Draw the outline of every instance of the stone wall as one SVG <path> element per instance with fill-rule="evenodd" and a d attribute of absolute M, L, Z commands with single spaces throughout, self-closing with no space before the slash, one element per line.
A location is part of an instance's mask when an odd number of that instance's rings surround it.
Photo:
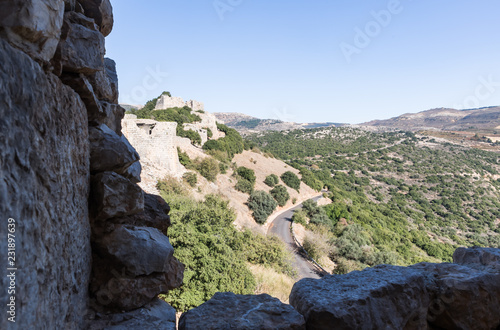
<path fill-rule="evenodd" d="M 187 104 L 182 98 L 178 97 L 171 97 L 167 95 L 161 95 L 157 102 L 155 109 L 155 110 L 159 110 L 177 107 L 181 108 L 187 105 Z"/>
<path fill-rule="evenodd" d="M 186 105 L 192 109 L 194 111 L 204 111 L 204 104 L 201 102 L 199 102 L 194 100 L 190 100 L 186 102 Z"/>
<path fill-rule="evenodd" d="M 180 97 L 173 97 L 166 95 L 161 95 L 156 104 L 155 110 L 160 110 L 177 107 L 180 108 L 186 106 L 190 107 L 193 111 L 204 111 L 204 107 L 203 103 L 193 100 L 185 101 Z"/>
<path fill-rule="evenodd" d="M 4 39 L 0 39 L 0 197 L 0 248 L 6 255 L 2 257 L 0 282 L 2 289 L 0 303 L 2 310 L 0 329 L 71 328 L 80 327 L 87 308 L 91 258 L 90 227 L 88 213 L 89 173 L 89 146 L 86 108 L 76 93 L 70 88 L 62 84 L 58 77 L 43 70 L 41 65 L 25 53 L 14 48 Z M 15 315 L 16 324 L 8 322 L 5 308 L 11 296 L 6 294 L 9 283 L 7 268 L 7 218 L 15 219 L 15 263 L 9 266 L 18 269 L 15 273 Z"/>
<path fill-rule="evenodd" d="M 177 122 L 157 122 L 153 120 L 143 119 L 133 119 L 130 114 L 122 120 L 122 131 L 124 135 L 130 142 L 138 152 L 141 158 L 149 160 L 171 173 L 177 173 L 182 171 L 182 166 L 179 162 L 177 150 L 174 140 L 176 133 Z"/>
<path fill-rule="evenodd" d="M 3 0 L 0 16 L 0 213 L 0 249 L 6 252 L 15 245 L 16 253 L 7 276 L 7 260 L 2 258 L 0 303 L 5 306 L 12 301 L 9 315 L 3 311 L 0 323 L 1 329 L 59 329 L 102 328 L 140 324 L 146 328 L 158 324 L 158 316 L 164 318 L 161 322 L 170 328 L 176 317 L 167 304 L 157 300 L 156 296 L 181 285 L 184 267 L 173 255 L 173 249 L 166 235 L 170 224 L 169 207 L 160 197 L 147 194 L 136 184 L 140 181 L 141 169 L 138 154 L 121 132 L 121 122 L 125 110 L 118 105 L 118 80 L 114 61 L 104 58 L 104 39 L 111 31 L 114 22 L 110 0 Z M 8 231 L 15 236 L 8 242 Z M 6 290 L 11 284 L 15 292 Z"/>

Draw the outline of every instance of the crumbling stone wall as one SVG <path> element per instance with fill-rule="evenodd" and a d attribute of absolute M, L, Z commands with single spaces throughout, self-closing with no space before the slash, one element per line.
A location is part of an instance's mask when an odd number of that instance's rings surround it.
<path fill-rule="evenodd" d="M 3 0 L 0 16 L 0 214 L 0 247 L 4 252 L 8 249 L 7 230 L 14 228 L 16 260 L 10 265 L 15 278 L 15 294 L 2 290 L 0 301 L 3 306 L 15 299 L 15 323 L 9 321 L 2 312 L 0 328 L 33 329 L 37 328 L 52 329 L 104 328 L 116 325 L 126 326 L 137 322 L 147 327 L 150 322 L 170 327 L 175 320 L 175 311 L 165 303 L 157 300 L 156 296 L 181 285 L 184 267 L 173 255 L 173 249 L 166 235 L 170 223 L 168 206 L 160 197 L 145 194 L 138 185 L 141 170 L 138 153 L 121 133 L 121 122 L 125 110 L 118 105 L 118 82 L 114 61 L 104 58 L 104 39 L 111 31 L 114 22 L 110 0 Z M 6 275 L 7 258 L 2 258 L 1 288 L 7 288 L 13 280 Z M 8 220 L 16 226 L 7 227 Z"/>
<path fill-rule="evenodd" d="M 122 121 L 122 132 L 134 147 L 143 159 L 147 159 L 171 173 L 176 174 L 182 171 L 182 166 L 179 162 L 177 148 L 174 139 L 176 135 L 177 122 L 157 122 L 153 120 L 143 119 L 134 119 L 135 115 L 127 115 Z"/>

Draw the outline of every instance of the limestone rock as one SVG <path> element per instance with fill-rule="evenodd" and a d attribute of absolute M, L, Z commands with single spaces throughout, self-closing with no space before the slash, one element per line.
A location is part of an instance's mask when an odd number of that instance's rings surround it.
<path fill-rule="evenodd" d="M 18 269 L 16 276 L 16 329 L 80 329 L 86 310 L 91 261 L 90 232 L 88 209 L 89 177 L 89 147 L 86 109 L 77 94 L 52 74 L 45 73 L 41 66 L 25 53 L 14 48 L 0 37 L 0 212 L 2 224 L 0 228 L 0 249 L 7 252 L 7 221 L 9 217 L 16 221 L 16 250 L 18 257 L 15 265 Z M 51 27 L 54 22 L 37 22 L 46 18 L 50 2 L 59 10 L 57 2 L 38 1 L 37 7 L 32 1 L 18 1 L 19 7 L 8 7 L 15 2 L 3 1 L 0 17 L 13 10 L 19 16 L 19 26 L 26 26 L 30 23 L 36 31 L 40 30 L 39 37 L 48 36 L 42 29 Z M 4 260 L 2 264 L 2 274 L 0 284 L 4 291 L 0 295 L 0 304 L 6 307 L 8 282 Z M 4 308 L 0 322 L 0 329 L 11 329 Z M 46 58 L 47 48 L 42 46 L 40 55 Z M 25 12 L 16 12 L 15 8 L 22 10 L 32 8 Z M 40 12 L 33 12 L 33 8 L 39 8 Z M 30 16 L 34 21 L 28 22 Z"/>
<path fill-rule="evenodd" d="M 97 248 L 94 252 L 93 259 L 92 275 L 90 289 L 96 303 L 95 308 L 97 309 L 107 308 L 104 310 L 129 310 L 140 308 L 151 301 L 159 294 L 167 292 L 182 285 L 184 265 L 178 261 L 174 256 L 168 260 L 167 273 L 160 273 L 156 272 L 149 275 L 136 276 L 129 272 L 125 266 L 119 261 Z M 127 249 L 126 245 L 121 249 Z"/>
<path fill-rule="evenodd" d="M 63 22 L 64 8 L 65 4 L 63 0 L 4 0 L 1 2 L 0 21 L 0 37 L 5 38 L 12 45 L 17 48 L 22 50 L 35 60 L 45 62 L 49 62 L 56 51 L 61 33 L 61 29 Z"/>
<path fill-rule="evenodd" d="M 422 263 L 408 267 L 402 267 L 383 265 L 343 275 L 328 276 L 320 280 L 308 279 L 301 280 L 294 285 L 290 298 L 291 304 L 305 317 L 308 328 L 320 329 L 335 328 L 341 329 L 362 328 L 423 329 L 497 329 L 500 325 L 500 273 L 494 266 L 500 251 L 496 249 L 459 249 L 455 255 L 455 259 L 461 259 L 467 265 Z"/>
<path fill-rule="evenodd" d="M 426 288 L 430 295 L 430 302 L 427 314 L 427 319 L 431 328 L 444 329 L 496 329 L 500 324 L 500 272 L 489 269 L 478 270 L 473 268 L 454 264 L 438 264 L 422 263 L 408 267 L 411 269 L 420 270 L 426 282 Z"/>
<path fill-rule="evenodd" d="M 94 293 L 98 303 L 110 309 L 130 311 L 134 309 L 141 308 L 162 293 L 167 293 L 170 288 L 166 285 L 165 273 L 156 273 L 149 276 L 133 277 L 113 277 L 103 285 Z"/>
<path fill-rule="evenodd" d="M 115 104 L 119 103 L 118 102 L 118 82 L 115 63 L 112 60 L 105 58 L 104 63 L 105 66 L 103 70 L 98 71 L 89 77 L 89 80 L 92 85 L 98 99 L 104 101 Z"/>
<path fill-rule="evenodd" d="M 122 129 L 121 122 L 123 117 L 125 113 L 125 109 L 119 105 L 106 102 L 102 101 L 100 104 L 100 112 L 89 112 L 89 120 L 93 125 L 93 123 L 100 124 L 105 124 L 117 134 L 122 137 Z"/>
<path fill-rule="evenodd" d="M 169 269 L 169 262 L 173 255 L 173 248 L 170 243 L 168 238 L 155 228 L 118 225 L 110 234 L 104 236 L 97 241 L 98 248 L 101 252 L 101 256 L 105 254 L 112 257 L 125 267 L 127 272 L 135 276 L 145 275 L 149 275 L 153 273 L 166 273 Z"/>
<path fill-rule="evenodd" d="M 429 305 L 429 297 L 425 285 L 424 278 L 419 270 L 395 266 L 383 265 L 361 271 L 355 271 L 345 275 L 336 275 L 326 276 L 321 279 L 303 279 L 294 284 L 290 297 L 290 304 L 305 317 L 307 328 L 316 329 L 356 329 L 367 328 L 400 329 L 425 329 L 427 325 L 426 321 L 427 309 Z"/>
<path fill-rule="evenodd" d="M 90 167 L 91 173 L 95 173 L 107 171 L 113 171 L 119 174 L 125 173 L 128 167 L 139 160 L 139 155 L 124 136 L 119 136 L 107 126 L 102 124 L 96 127 L 89 127 L 90 153 Z"/>
<path fill-rule="evenodd" d="M 171 224 L 169 214 L 170 210 L 170 206 L 159 196 L 151 194 L 144 194 L 144 211 L 134 215 L 112 219 L 112 221 L 117 224 L 125 224 L 137 226 L 153 227 L 161 231 L 165 235 L 167 235 L 168 228 Z"/>
<path fill-rule="evenodd" d="M 453 257 L 454 263 L 462 265 L 466 265 L 470 267 L 481 266 L 491 267 L 500 272 L 500 249 L 486 248 L 472 247 L 474 248 L 459 248 L 454 252 Z"/>
<path fill-rule="evenodd" d="M 118 78 L 116 69 L 116 65 L 115 61 L 109 58 L 105 58 L 104 62 L 105 66 L 106 73 L 110 87 L 111 91 L 110 98 L 110 102 L 118 104 L 118 94 L 119 96 L 118 87 Z"/>
<path fill-rule="evenodd" d="M 91 121 L 95 118 L 101 118 L 104 113 L 100 102 L 94 92 L 92 86 L 86 77 L 83 74 L 65 73 L 60 77 L 63 83 L 71 87 L 80 97 L 84 103 L 87 109 L 89 120 Z M 102 122 L 102 119 L 99 121 Z"/>
<path fill-rule="evenodd" d="M 108 315 L 100 315 L 89 325 L 89 330 L 134 330 L 153 329 L 176 330 L 176 313 L 175 309 L 165 302 L 157 298 L 143 307 L 132 311 Z"/>
<path fill-rule="evenodd" d="M 105 51 L 103 35 L 98 31 L 93 21 L 80 14 L 73 12 L 69 12 L 64 15 L 64 23 L 62 29 L 61 39 L 57 49 L 57 53 L 54 57 L 53 63 L 55 67 L 61 67 L 63 72 L 82 73 L 86 75 L 90 75 L 96 72 L 104 69 L 104 57 Z"/>
<path fill-rule="evenodd" d="M 167 272 L 165 274 L 165 280 L 167 285 L 167 289 L 170 290 L 178 288 L 183 284 L 185 265 L 174 257 L 170 259 Z"/>
<path fill-rule="evenodd" d="M 144 197 L 142 189 L 125 178 L 113 172 L 104 172 L 93 176 L 91 180 L 91 207 L 92 215 L 95 220 L 104 220 L 116 217 L 135 214 L 144 210 Z"/>
<path fill-rule="evenodd" d="M 96 23 L 99 27 L 102 34 L 106 36 L 110 34 L 112 30 L 114 21 L 113 16 L 112 8 L 111 4 L 109 0 L 76 0 L 81 4 L 85 11 L 85 15 L 94 19 Z"/>
<path fill-rule="evenodd" d="M 182 314 L 179 323 L 179 329 L 259 329 L 305 329 L 305 325 L 304 318 L 289 305 L 283 304 L 277 299 L 266 294 L 256 295 L 237 295 L 228 291 L 227 293 L 216 293 L 210 300 L 196 308 Z"/>
<path fill-rule="evenodd" d="M 125 172 L 124 171 L 123 176 L 130 180 L 130 181 L 134 183 L 138 183 L 141 182 L 141 175 L 142 167 L 140 162 L 138 161 L 129 166 Z"/>

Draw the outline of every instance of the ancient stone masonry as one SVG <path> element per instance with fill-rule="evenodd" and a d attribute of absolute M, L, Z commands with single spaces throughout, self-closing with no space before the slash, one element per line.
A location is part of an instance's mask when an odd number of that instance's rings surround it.
<path fill-rule="evenodd" d="M 204 111 L 204 107 L 203 103 L 197 101 L 191 100 L 185 102 L 182 98 L 178 97 L 173 97 L 163 94 L 165 95 L 161 95 L 156 104 L 155 110 L 159 110 L 177 107 L 180 108 L 186 106 L 190 107 L 193 111 Z"/>
<path fill-rule="evenodd" d="M 16 251 L 19 256 L 14 266 L 22 271 L 16 274 L 15 327 L 19 329 L 69 329 L 142 325 L 171 327 L 175 322 L 175 313 L 169 305 L 155 297 L 181 285 L 184 267 L 173 255 L 173 249 L 166 235 L 170 222 L 168 205 L 159 197 L 145 194 L 138 185 L 141 170 L 138 153 L 122 134 L 121 122 L 125 110 L 118 105 L 118 82 L 114 61 L 104 58 L 104 39 L 112 30 L 113 18 L 110 0 L 3 0 L 0 16 L 0 137 L 0 214 L 16 222 Z M 7 252 L 7 226 L 0 226 L 0 248 Z M 2 260 L 1 287 L 9 287 L 5 264 Z M 7 329 L 14 324 L 2 316 L 0 328 Z M 0 302 L 4 307 L 11 298 L 2 291 Z"/>
<path fill-rule="evenodd" d="M 143 159 L 148 159 L 163 168 L 172 173 L 176 173 L 182 170 L 182 166 L 179 162 L 177 150 L 174 140 L 177 124 L 176 122 L 158 122 L 148 119 L 136 119 L 136 115 L 126 115 L 122 122 L 122 132 L 134 147 Z"/>

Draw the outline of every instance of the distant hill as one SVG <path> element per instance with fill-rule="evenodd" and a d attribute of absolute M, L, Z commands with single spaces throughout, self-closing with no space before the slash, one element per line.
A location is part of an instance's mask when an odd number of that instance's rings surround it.
<path fill-rule="evenodd" d="M 455 130 L 493 130 L 500 126 L 500 107 L 496 106 L 476 109 L 464 110 L 459 110 L 447 108 L 443 108 L 433 109 L 416 113 L 407 113 L 400 116 L 385 120 L 375 120 L 361 124 L 367 126 L 386 127 L 412 131 L 426 129 Z"/>
<path fill-rule="evenodd" d="M 298 129 L 318 128 L 322 127 L 341 126 L 345 124 L 329 122 L 323 123 L 306 123 L 306 124 L 290 122 L 284 122 L 280 120 L 272 119 L 262 119 L 239 113 L 214 113 L 217 119 L 228 126 L 237 130 L 242 134 L 266 131 L 280 131 Z"/>

